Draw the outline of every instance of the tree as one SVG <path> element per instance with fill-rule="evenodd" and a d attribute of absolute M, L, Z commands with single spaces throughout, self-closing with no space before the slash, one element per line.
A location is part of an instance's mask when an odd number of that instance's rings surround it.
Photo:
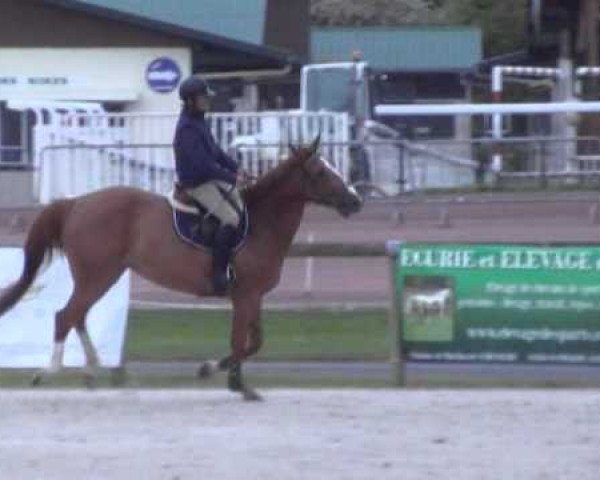
<path fill-rule="evenodd" d="M 416 24 L 431 25 L 477 25 L 483 30 L 485 56 L 490 56 L 514 51 L 526 46 L 527 0 L 312 0 L 311 13 L 313 23 L 319 25 L 343 25 L 348 26 L 371 25 L 412 25 Z"/>
<path fill-rule="evenodd" d="M 456 24 L 478 25 L 482 29 L 484 41 L 484 50 L 486 57 L 514 51 L 526 47 L 527 39 L 527 0 L 445 0 L 441 8 L 446 9 L 449 22 Z"/>
<path fill-rule="evenodd" d="M 311 15 L 313 24 L 318 25 L 353 26 L 380 25 L 442 24 L 442 13 L 439 9 L 431 8 L 430 0 L 311 0 Z"/>

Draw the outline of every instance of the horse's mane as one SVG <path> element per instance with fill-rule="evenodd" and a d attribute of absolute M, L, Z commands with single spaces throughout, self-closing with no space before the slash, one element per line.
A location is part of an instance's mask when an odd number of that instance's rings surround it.
<path fill-rule="evenodd" d="M 273 191 L 285 178 L 292 171 L 295 164 L 296 155 L 292 155 L 277 166 L 262 176 L 253 184 L 245 190 L 243 196 L 246 203 L 249 207 L 268 195 L 272 195 Z"/>

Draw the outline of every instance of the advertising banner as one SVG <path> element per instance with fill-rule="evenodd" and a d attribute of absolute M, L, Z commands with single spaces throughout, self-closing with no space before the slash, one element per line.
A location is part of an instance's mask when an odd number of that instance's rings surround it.
<path fill-rule="evenodd" d="M 460 245 L 400 244 L 397 251 L 396 283 L 403 357 L 413 361 L 460 361 L 576 363 L 600 364 L 600 247 L 546 247 L 519 245 Z"/>
<path fill-rule="evenodd" d="M 66 258 L 56 255 L 49 267 L 40 273 L 28 291 L 17 305 L 0 318 L 0 368 L 35 368 L 48 366 L 52 351 L 55 313 L 64 307 L 71 294 L 73 287 L 72 279 Z M 87 315 L 87 327 L 92 340 L 98 352 L 101 367 L 113 368 L 122 365 L 122 355 L 126 329 L 129 300 L 129 273 L 126 273 L 94 306 Z M 23 254 L 21 248 L 1 248 L 0 253 L 0 292 L 20 277 L 23 262 Z M 84 366 L 85 358 L 78 337 L 73 329 L 67 339 L 64 360 L 65 366 Z"/>

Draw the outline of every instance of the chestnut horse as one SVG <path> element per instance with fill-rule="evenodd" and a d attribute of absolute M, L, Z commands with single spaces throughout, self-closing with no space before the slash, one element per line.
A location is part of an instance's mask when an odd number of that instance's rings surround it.
<path fill-rule="evenodd" d="M 57 373 L 62 367 L 64 342 L 71 329 L 75 328 L 84 349 L 86 360 L 86 379 L 92 380 L 98 357 L 86 329 L 86 314 L 91 307 L 118 279 L 127 268 L 160 285 L 203 297 L 212 295 L 211 259 L 208 254 L 183 242 L 173 232 L 171 207 L 164 197 L 128 187 L 115 187 L 75 198 L 56 201 L 42 211 L 31 227 L 24 248 L 25 260 L 21 278 L 0 296 L 0 316 L 17 303 L 32 283 L 45 257 L 56 248 L 61 249 L 68 259 L 74 283 L 74 290 L 65 307 L 56 314 L 53 352 L 50 367 L 35 375 L 34 384 L 38 383 L 43 375 Z M 337 209 L 344 217 L 360 209 L 361 201 L 353 188 L 346 185 L 341 176 L 318 154 L 319 139 L 310 146 L 292 150 L 291 156 L 244 191 L 244 198 L 249 211 L 250 225 L 248 238 L 234 259 L 236 279 L 229 293 L 233 307 L 230 355 L 217 362 L 205 362 L 199 370 L 199 375 L 205 377 L 219 370 L 228 371 L 228 385 L 231 390 L 242 393 L 245 399 L 259 399 L 258 394 L 243 381 L 241 367 L 243 361 L 258 351 L 262 345 L 261 304 L 263 296 L 278 284 L 284 258 L 301 221 L 305 205 L 310 201 Z"/>

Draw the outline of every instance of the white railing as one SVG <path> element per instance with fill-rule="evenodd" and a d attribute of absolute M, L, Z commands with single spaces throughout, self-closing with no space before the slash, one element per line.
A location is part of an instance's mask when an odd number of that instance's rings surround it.
<path fill-rule="evenodd" d="M 269 112 L 228 114 L 216 113 L 210 116 L 213 134 L 222 147 L 232 153 L 237 152 L 238 158 L 245 170 L 254 175 L 259 175 L 277 165 L 288 151 L 290 145 L 300 145 L 307 144 L 320 134 L 323 146 L 322 154 L 347 180 L 350 172 L 349 150 L 347 144 L 349 140 L 349 118 L 347 114 L 325 112 L 321 113 L 295 111 Z"/>
<path fill-rule="evenodd" d="M 574 136 L 574 124 L 577 119 L 577 114 L 586 113 L 600 113 L 600 102 L 564 101 L 566 102 L 526 103 L 446 104 L 410 105 L 406 104 L 386 105 L 379 105 L 375 107 L 375 111 L 378 115 L 387 116 L 429 116 L 434 115 L 457 116 L 461 115 L 472 116 L 478 115 L 493 116 L 497 120 L 500 115 L 512 114 L 533 115 L 559 115 L 555 120 L 561 119 L 553 127 L 553 135 L 566 139 Z M 572 159 L 576 156 L 576 144 L 572 142 L 564 142 L 560 147 L 544 153 L 543 164 L 554 174 L 566 173 L 571 174 Z M 506 174 L 504 160 L 501 154 L 497 153 L 492 156 L 492 169 L 495 173 Z M 495 121 L 494 140 L 502 141 L 501 129 L 498 129 L 498 121 Z"/>
<path fill-rule="evenodd" d="M 600 112 L 600 102 L 557 102 L 553 103 L 535 103 L 475 104 L 440 104 L 414 105 L 410 104 L 384 105 L 380 105 L 376 106 L 375 111 L 378 115 L 386 116 L 393 115 L 412 116 L 427 115 L 480 115 L 503 114 L 542 114 L 565 113 L 595 113 Z"/>
<path fill-rule="evenodd" d="M 47 203 L 56 198 L 73 197 L 112 186 L 130 186 L 165 195 L 172 189 L 175 178 L 175 171 L 172 165 L 165 166 L 165 159 L 173 156 L 171 145 L 157 144 L 139 144 L 135 145 L 101 144 L 92 145 L 78 144 L 56 145 L 45 147 L 40 153 L 38 196 L 41 203 Z"/>
<path fill-rule="evenodd" d="M 40 117 L 34 129 L 35 154 L 37 173 L 35 180 L 40 202 L 46 203 L 56 198 L 73 196 L 115 185 L 129 185 L 164 194 L 171 188 L 174 178 L 174 161 L 171 143 L 177 119 L 176 114 L 64 114 L 49 120 Z M 348 117 L 344 114 L 285 112 L 263 112 L 259 113 L 216 113 L 209 116 L 212 132 L 220 146 L 234 157 L 249 174 L 259 176 L 279 164 L 286 156 L 290 145 L 306 144 L 320 133 L 323 144 L 323 154 L 344 177 L 348 178 L 350 173 L 348 139 L 349 132 Z"/>

